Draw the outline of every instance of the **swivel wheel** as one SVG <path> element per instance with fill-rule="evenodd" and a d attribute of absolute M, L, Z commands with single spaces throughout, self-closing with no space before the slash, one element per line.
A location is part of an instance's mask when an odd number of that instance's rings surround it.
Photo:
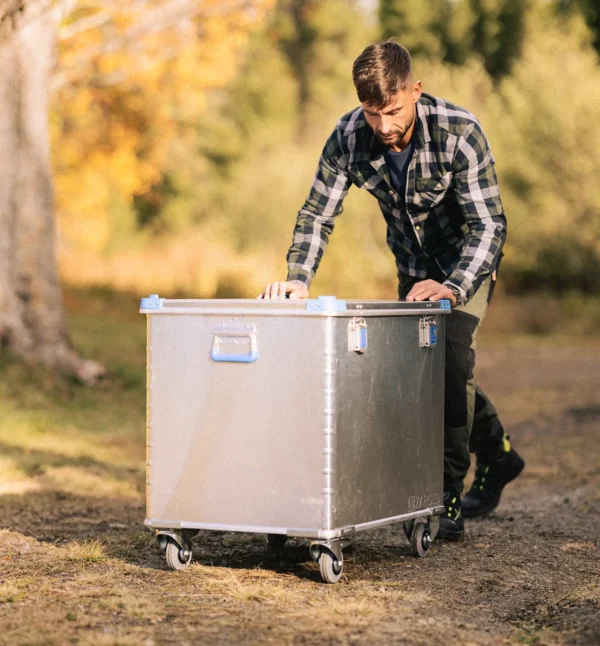
<path fill-rule="evenodd" d="M 186 549 L 182 548 L 173 538 L 167 536 L 167 541 L 165 549 L 165 556 L 167 564 L 170 569 L 178 571 L 185 570 L 190 565 L 192 558 L 192 554 L 191 547 L 188 545 Z"/>
<path fill-rule="evenodd" d="M 326 550 L 322 550 L 318 560 L 321 576 L 324 582 L 333 584 L 338 582 L 342 575 L 343 567 L 343 563 L 339 562 L 331 553 Z"/>
<path fill-rule="evenodd" d="M 431 535 L 430 533 L 428 524 L 422 523 L 415 523 L 413 526 L 410 539 L 413 555 L 422 558 L 427 556 L 432 543 Z"/>

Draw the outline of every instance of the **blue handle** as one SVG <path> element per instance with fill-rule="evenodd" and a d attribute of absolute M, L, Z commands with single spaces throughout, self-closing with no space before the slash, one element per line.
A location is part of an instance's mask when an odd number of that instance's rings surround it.
<path fill-rule="evenodd" d="M 213 342 L 210 354 L 212 360 L 218 362 L 247 363 L 251 363 L 256 361 L 258 357 L 258 348 L 255 327 L 251 326 L 244 330 L 221 328 L 214 333 Z M 241 344 L 240 352 L 231 352 L 237 349 L 231 347 L 232 345 Z"/>
<path fill-rule="evenodd" d="M 254 350 L 247 354 L 222 354 L 213 348 L 210 353 L 211 359 L 218 362 L 250 363 L 255 362 L 258 357 L 258 351 Z"/>

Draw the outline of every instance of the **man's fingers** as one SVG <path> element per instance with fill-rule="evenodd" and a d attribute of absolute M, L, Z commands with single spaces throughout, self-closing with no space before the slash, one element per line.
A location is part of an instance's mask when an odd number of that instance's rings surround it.
<path fill-rule="evenodd" d="M 422 301 L 427 300 L 436 301 L 444 299 L 453 300 L 453 292 L 448 288 L 439 284 L 436 284 L 428 287 L 422 287 L 417 290 L 412 290 L 407 297 L 407 300 L 414 301 Z"/>
<path fill-rule="evenodd" d="M 302 287 L 298 288 L 295 288 L 289 295 L 290 300 L 304 300 L 308 298 L 308 290 L 305 288 L 300 288 Z"/>
<path fill-rule="evenodd" d="M 285 299 L 286 293 L 294 289 L 294 286 L 287 282 L 283 281 L 284 282 L 277 282 L 268 284 L 258 297 L 267 300 L 274 300 Z"/>
<path fill-rule="evenodd" d="M 415 300 L 418 301 L 422 301 L 427 300 L 438 292 L 439 291 L 435 288 L 429 288 L 429 289 L 421 291 L 420 293 L 415 296 Z"/>
<path fill-rule="evenodd" d="M 428 296 L 433 293 L 438 289 L 439 289 L 439 285 L 419 284 L 412 289 L 407 297 L 407 300 L 424 300 Z"/>
<path fill-rule="evenodd" d="M 303 300 L 308 298 L 308 289 L 304 283 L 298 282 L 292 282 L 292 290 L 290 293 L 289 298 L 295 300 Z"/>
<path fill-rule="evenodd" d="M 308 298 L 308 289 L 304 283 L 295 280 L 293 281 L 285 281 L 268 284 L 257 298 L 268 300 L 284 300 L 288 294 L 290 299 L 295 300 L 304 299 Z"/>
<path fill-rule="evenodd" d="M 419 282 L 414 285 L 407 296 L 407 300 L 419 300 L 417 297 L 425 291 L 429 289 L 434 285 L 440 286 L 435 281 L 429 280 L 425 280 Z"/>
<path fill-rule="evenodd" d="M 275 299 L 277 298 L 279 291 L 279 283 L 272 283 L 270 287 L 270 299 L 274 300 Z"/>
<path fill-rule="evenodd" d="M 289 298 L 292 300 L 303 300 L 308 298 L 309 294 L 308 289 L 304 283 L 296 280 L 289 283 Z"/>
<path fill-rule="evenodd" d="M 455 296 L 454 295 L 451 290 L 447 289 L 444 289 L 431 296 L 429 300 L 434 301 L 436 301 L 444 299 L 453 300 L 451 299 Z"/>

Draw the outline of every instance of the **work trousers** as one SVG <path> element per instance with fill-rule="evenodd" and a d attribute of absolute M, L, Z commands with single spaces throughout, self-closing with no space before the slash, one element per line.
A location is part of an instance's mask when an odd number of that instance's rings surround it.
<path fill-rule="evenodd" d="M 489 275 L 480 285 L 475 294 L 467 304 L 454 308 L 450 316 L 446 316 L 445 353 L 444 432 L 444 488 L 462 489 L 464 480 L 470 464 L 470 451 L 475 453 L 479 461 L 488 461 L 502 454 L 504 433 L 495 408 L 482 390 L 476 385 L 473 372 L 475 363 L 476 336 L 494 291 L 495 283 Z M 405 300 L 412 287 L 421 280 L 400 274 L 399 299 Z M 445 278 L 434 269 L 430 278 L 441 283 Z"/>

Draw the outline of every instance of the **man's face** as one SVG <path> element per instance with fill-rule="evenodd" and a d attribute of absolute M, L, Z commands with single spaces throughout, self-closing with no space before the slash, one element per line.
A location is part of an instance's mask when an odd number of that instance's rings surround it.
<path fill-rule="evenodd" d="M 409 80 L 406 88 L 398 92 L 390 104 L 379 110 L 363 102 L 361 105 L 367 122 L 380 142 L 390 148 L 402 148 L 409 142 L 416 116 L 416 105 L 421 95 L 421 82 Z"/>

